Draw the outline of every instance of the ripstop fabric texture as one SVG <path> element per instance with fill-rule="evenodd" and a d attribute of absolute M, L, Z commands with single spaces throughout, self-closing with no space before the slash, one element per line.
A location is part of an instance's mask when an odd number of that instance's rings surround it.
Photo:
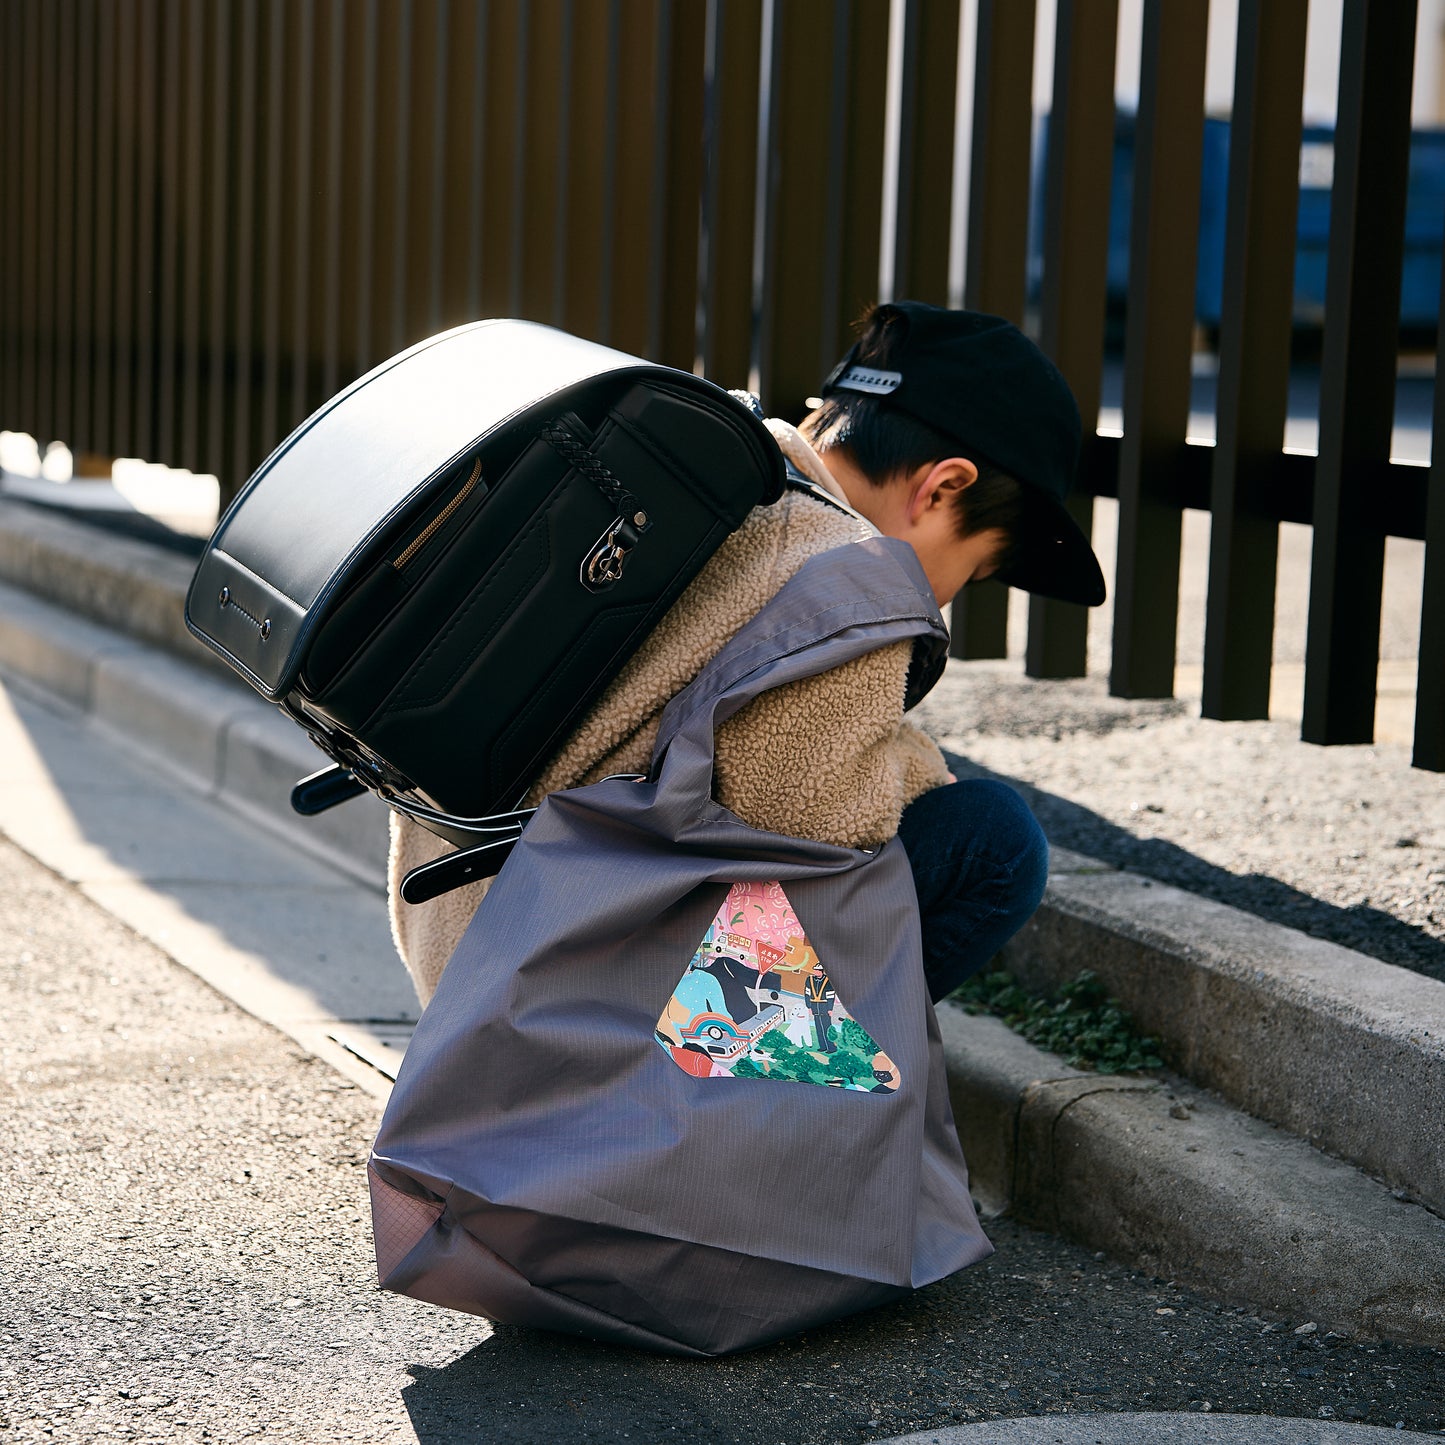
<path fill-rule="evenodd" d="M 870 537 L 809 561 L 665 710 L 648 778 L 607 780 L 547 796 L 461 941 L 413 1038 L 376 1140 L 370 1171 L 379 1277 L 385 1288 L 490 1318 L 686 1355 L 726 1354 L 903 1296 L 987 1255 L 948 1102 L 941 1046 L 923 975 L 917 903 L 907 855 L 896 838 L 874 853 L 752 829 L 712 798 L 715 728 L 760 693 L 909 638 L 920 676 L 940 667 L 947 636 L 914 553 L 903 542 Z"/>

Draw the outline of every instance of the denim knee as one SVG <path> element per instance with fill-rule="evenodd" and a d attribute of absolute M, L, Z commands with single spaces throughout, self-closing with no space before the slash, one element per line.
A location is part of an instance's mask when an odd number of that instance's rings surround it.
<path fill-rule="evenodd" d="M 989 796 L 989 809 L 995 832 L 995 845 L 1001 858 L 1011 860 L 1009 870 L 1013 906 L 1010 910 L 1024 921 L 1036 910 L 1043 897 L 1048 877 L 1049 847 L 1043 830 L 1022 796 L 1009 785 L 990 779 L 979 779 L 976 785 Z"/>
<path fill-rule="evenodd" d="M 909 857 L 918 898 L 925 972 L 931 997 L 937 1001 L 983 967 L 1029 919 L 1042 899 L 1048 871 L 1048 844 L 1039 825 L 1017 790 L 995 780 L 967 779 L 926 793 L 906 808 L 898 831 Z"/>
<path fill-rule="evenodd" d="M 1033 913 L 1042 897 L 1047 878 L 1049 850 L 1044 833 L 1021 795 L 1009 785 L 992 779 L 967 779 L 925 793 L 904 811 L 899 831 L 910 857 L 925 905 L 950 894 L 982 887 L 994 909 L 1016 918 L 1018 927 Z"/>

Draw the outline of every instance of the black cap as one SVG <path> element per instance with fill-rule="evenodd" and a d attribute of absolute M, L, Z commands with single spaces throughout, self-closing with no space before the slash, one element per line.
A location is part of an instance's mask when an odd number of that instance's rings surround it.
<path fill-rule="evenodd" d="M 1077 469 L 1082 430 L 1077 405 L 1062 374 L 1034 343 L 1006 319 L 980 312 L 949 310 L 913 300 L 880 305 L 876 314 L 881 321 L 895 315 L 906 327 L 893 352 L 893 368 L 887 370 L 856 364 L 856 344 L 824 383 L 823 397 L 842 390 L 872 395 L 959 443 L 962 454 L 978 462 L 986 461 L 1024 484 L 1027 503 L 1016 559 L 996 579 L 1034 594 L 1094 606 L 1106 600 L 1104 580 L 1089 540 L 1062 503 Z"/>

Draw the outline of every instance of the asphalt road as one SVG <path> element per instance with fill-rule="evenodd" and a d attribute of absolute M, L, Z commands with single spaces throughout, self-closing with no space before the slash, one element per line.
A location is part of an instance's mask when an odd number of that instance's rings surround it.
<path fill-rule="evenodd" d="M 1445 1355 L 1326 1335 L 1300 1320 L 1275 1320 L 1218 1306 L 1052 1239 L 997 1222 L 993 1259 L 898 1306 L 736 1358 L 703 1363 L 648 1356 L 454 1315 L 377 1291 L 370 1256 L 363 1163 L 379 1111 L 376 1101 L 229 1003 L 6 842 L 0 842 L 0 1172 L 0 1441 L 99 1440 L 530 1442 L 700 1439 L 789 1445 L 864 1440 L 989 1418 L 1071 1412 L 1199 1410 L 1361 1421 L 1418 1430 L 1445 1429 Z"/>

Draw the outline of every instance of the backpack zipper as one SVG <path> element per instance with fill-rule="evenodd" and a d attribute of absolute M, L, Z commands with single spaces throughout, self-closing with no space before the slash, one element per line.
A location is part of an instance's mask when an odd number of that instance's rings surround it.
<path fill-rule="evenodd" d="M 468 497 L 481 477 L 481 461 L 478 457 L 466 482 L 446 505 L 392 562 L 392 567 L 399 570 L 405 566 Z"/>

